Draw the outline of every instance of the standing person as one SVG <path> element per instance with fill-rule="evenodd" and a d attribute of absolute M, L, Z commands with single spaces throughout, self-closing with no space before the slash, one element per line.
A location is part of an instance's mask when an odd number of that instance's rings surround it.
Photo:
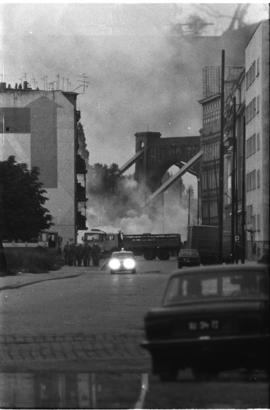
<path fill-rule="evenodd" d="M 64 259 L 65 265 L 68 265 L 69 263 L 69 257 L 70 245 L 68 240 L 67 242 L 64 246 L 63 251 L 64 255 Z"/>
<path fill-rule="evenodd" d="M 99 263 L 101 250 L 98 244 L 96 243 L 94 243 L 92 249 L 92 254 L 93 266 L 99 266 Z"/>
<path fill-rule="evenodd" d="M 78 244 L 77 243 L 75 252 L 76 256 L 76 264 L 77 266 L 81 266 L 82 265 L 83 255 L 83 246 L 82 244 Z"/>
<path fill-rule="evenodd" d="M 90 266 L 91 253 L 91 249 L 90 245 L 86 242 L 85 241 L 83 248 L 83 264 L 86 268 L 86 266 Z"/>
<path fill-rule="evenodd" d="M 70 244 L 69 253 L 69 266 L 76 266 L 76 247 L 74 243 L 72 243 Z"/>

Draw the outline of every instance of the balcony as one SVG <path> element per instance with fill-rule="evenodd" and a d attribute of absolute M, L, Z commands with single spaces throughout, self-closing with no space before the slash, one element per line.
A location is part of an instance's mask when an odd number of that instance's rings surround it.
<path fill-rule="evenodd" d="M 81 111 L 77 110 L 76 111 L 76 122 L 78 122 L 81 118 Z"/>
<path fill-rule="evenodd" d="M 86 216 L 83 215 L 79 212 L 77 212 L 77 229 L 80 230 L 87 230 L 86 221 Z"/>
<path fill-rule="evenodd" d="M 77 154 L 76 157 L 76 173 L 79 174 L 86 174 L 87 172 L 86 165 L 84 160 L 81 156 Z"/>
<path fill-rule="evenodd" d="M 86 195 L 86 191 L 85 187 L 84 187 L 79 183 L 77 181 L 76 188 L 76 198 L 77 202 L 86 202 L 87 200 Z"/>

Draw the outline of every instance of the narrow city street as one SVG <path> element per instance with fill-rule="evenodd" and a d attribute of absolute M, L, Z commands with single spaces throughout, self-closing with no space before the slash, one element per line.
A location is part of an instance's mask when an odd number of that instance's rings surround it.
<path fill-rule="evenodd" d="M 176 259 L 164 262 L 156 261 L 145 261 L 138 256 L 138 274 L 110 275 L 105 263 L 98 268 L 68 267 L 62 269 L 54 280 L 48 276 L 48 280 L 43 279 L 39 282 L 36 274 L 32 280 L 13 288 L 1 288 L 1 327 L 0 346 L 1 364 L 0 387 L 0 407 L 32 407 L 37 405 L 44 407 L 133 408 L 137 406 L 149 408 L 158 407 L 166 408 L 219 407 L 267 407 L 268 399 L 268 386 L 266 376 L 260 373 L 253 375 L 242 373 L 221 374 L 218 381 L 209 383 L 195 383 L 189 369 L 179 372 L 179 379 L 177 383 L 161 383 L 157 376 L 151 375 L 151 363 L 149 355 L 139 346 L 143 336 L 143 317 L 148 309 L 160 304 L 163 292 L 169 273 L 176 268 Z"/>

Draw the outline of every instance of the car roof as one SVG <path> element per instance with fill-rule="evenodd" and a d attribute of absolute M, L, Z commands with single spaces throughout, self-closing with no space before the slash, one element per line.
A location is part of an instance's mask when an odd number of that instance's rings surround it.
<path fill-rule="evenodd" d="M 196 267 L 192 267 L 174 271 L 171 275 L 170 277 L 181 276 L 186 274 L 207 273 L 217 273 L 228 272 L 235 271 L 233 272 L 240 271 L 238 272 L 245 271 L 250 271 L 250 269 L 254 268 L 258 271 L 264 271 L 268 270 L 269 266 L 267 264 L 252 262 L 247 262 L 249 263 L 241 264 L 233 264 L 211 265 Z"/>
<path fill-rule="evenodd" d="M 194 253 L 198 254 L 199 253 L 197 249 L 193 248 L 182 248 L 180 251 L 180 253 L 186 253 L 184 252 L 189 253 Z"/>
<path fill-rule="evenodd" d="M 132 251 L 128 251 L 122 250 L 124 251 L 116 251 L 112 253 L 112 256 L 117 255 L 124 255 L 128 254 L 129 255 L 133 255 L 133 252 Z"/>

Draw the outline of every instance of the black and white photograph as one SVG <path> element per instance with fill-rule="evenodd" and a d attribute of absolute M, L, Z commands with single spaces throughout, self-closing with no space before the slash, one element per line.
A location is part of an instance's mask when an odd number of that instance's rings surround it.
<path fill-rule="evenodd" d="M 43 1 L 31 2 L 0 0 L 0 409 L 270 409 L 269 220 L 269 73 L 269 4 L 258 1 L 249 3 L 165 1 Z"/>

